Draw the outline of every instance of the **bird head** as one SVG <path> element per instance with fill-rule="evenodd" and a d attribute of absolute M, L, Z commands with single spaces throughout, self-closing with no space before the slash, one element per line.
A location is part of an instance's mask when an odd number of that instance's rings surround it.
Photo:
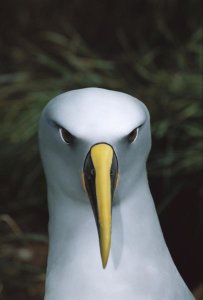
<path fill-rule="evenodd" d="M 149 118 L 148 112 L 144 104 L 135 98 L 126 94 L 114 91 L 96 88 L 86 88 L 65 93 L 58 96 L 48 103 L 43 111 L 40 122 L 39 134 L 40 150 L 46 176 L 48 188 L 53 190 L 53 186 L 70 200 L 87 202 L 92 209 L 94 214 L 98 232 L 101 256 L 103 267 L 105 268 L 108 260 L 111 243 L 111 238 L 112 210 L 114 205 L 118 205 L 119 201 L 124 201 L 125 195 L 134 189 L 145 168 L 147 158 L 151 145 Z"/>

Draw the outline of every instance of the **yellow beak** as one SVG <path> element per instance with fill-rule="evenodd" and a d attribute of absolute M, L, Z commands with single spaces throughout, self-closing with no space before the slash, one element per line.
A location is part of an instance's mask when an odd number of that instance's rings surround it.
<path fill-rule="evenodd" d="M 84 184 L 89 196 L 94 212 L 98 230 L 100 246 L 101 255 L 103 268 L 106 267 L 109 255 L 111 242 L 111 235 L 112 213 L 111 215 L 113 193 L 117 184 L 118 174 L 118 168 L 117 159 L 115 153 L 113 149 L 110 145 L 103 143 L 94 145 L 90 150 L 89 156 L 87 156 L 85 165 L 84 170 Z"/>

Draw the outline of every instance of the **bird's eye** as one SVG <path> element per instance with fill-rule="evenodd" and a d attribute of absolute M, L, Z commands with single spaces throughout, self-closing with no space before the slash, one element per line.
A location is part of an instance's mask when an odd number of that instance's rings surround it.
<path fill-rule="evenodd" d="M 131 143 L 135 140 L 138 134 L 138 128 L 136 128 L 132 130 L 128 135 L 128 141 Z"/>
<path fill-rule="evenodd" d="M 69 144 L 73 142 L 74 138 L 72 134 L 70 132 L 63 128 L 59 128 L 59 131 L 61 138 L 65 143 Z"/>

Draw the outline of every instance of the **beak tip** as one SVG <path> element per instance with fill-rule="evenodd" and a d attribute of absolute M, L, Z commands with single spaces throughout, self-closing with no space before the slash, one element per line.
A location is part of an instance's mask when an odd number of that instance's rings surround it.
<path fill-rule="evenodd" d="M 108 249 L 102 250 L 101 248 L 101 255 L 102 265 L 103 269 L 105 269 L 107 265 L 109 256 L 110 248 L 110 244 L 109 242 Z"/>
<path fill-rule="evenodd" d="M 109 258 L 105 259 L 102 258 L 102 265 L 103 269 L 105 269 L 107 265 L 108 259 Z"/>

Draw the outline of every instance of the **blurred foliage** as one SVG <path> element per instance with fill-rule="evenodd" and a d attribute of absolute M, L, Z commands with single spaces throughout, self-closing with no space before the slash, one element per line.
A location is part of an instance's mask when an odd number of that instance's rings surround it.
<path fill-rule="evenodd" d="M 64 91 L 91 86 L 102 87 L 125 92 L 135 96 L 146 104 L 151 114 L 153 145 L 148 164 L 150 184 L 165 233 L 178 230 L 179 223 L 184 247 L 178 253 L 184 261 L 184 248 L 189 236 L 194 238 L 187 248 L 193 258 L 193 270 L 199 264 L 202 270 L 199 260 L 195 262 L 192 252 L 194 246 L 198 249 L 195 256 L 200 258 L 198 245 L 194 245 L 203 233 L 202 190 L 203 145 L 202 106 L 202 30 L 199 23 L 200 11 L 198 5 L 199 1 L 186 1 L 182 7 L 178 1 L 128 1 L 124 4 L 120 1 L 110 3 L 105 0 L 101 4 L 90 0 L 90 7 L 81 1 L 61 1 L 61 7 L 57 6 L 56 2 L 44 0 L 40 2 L 32 1 L 26 2 L 22 0 L 21 5 L 13 7 L 13 2 L 7 1 L 3 6 L 11 18 L 7 18 L 0 10 L 0 17 L 4 20 L 0 40 L 5 47 L 0 49 L 1 58 L 0 93 L 0 110 L 1 126 L 0 130 L 1 196 L 1 210 L 0 221 L 1 229 L 0 274 L 5 292 L 4 300 L 12 299 L 12 290 L 18 290 L 18 299 L 41 299 L 43 293 L 45 260 L 47 248 L 46 233 L 47 215 L 46 188 L 38 151 L 37 130 L 41 110 L 50 99 Z M 202 272 L 193 279 L 189 268 L 185 275 L 193 286 L 203 278 Z M 168 216 L 172 207 L 178 207 L 178 215 L 174 227 Z M 182 263 L 192 268 L 190 260 Z M 185 236 L 181 231 L 186 228 Z M 17 27 L 10 24 L 10 19 Z"/>

